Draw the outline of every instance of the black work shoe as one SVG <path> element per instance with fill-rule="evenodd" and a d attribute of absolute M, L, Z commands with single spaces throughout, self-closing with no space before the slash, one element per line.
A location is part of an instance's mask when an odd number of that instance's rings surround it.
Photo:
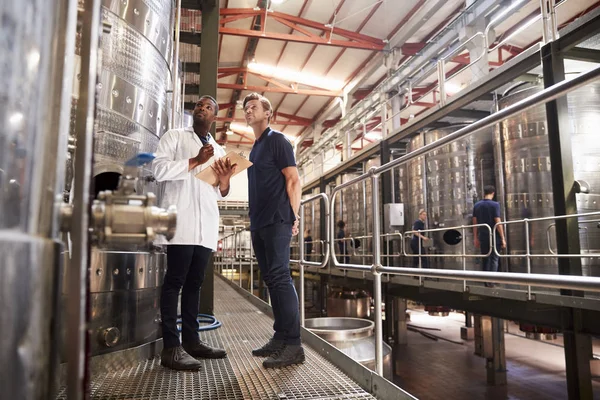
<path fill-rule="evenodd" d="M 199 361 L 190 356 L 183 348 L 182 346 L 177 346 L 179 347 L 164 348 L 161 353 L 161 364 L 165 367 L 170 368 L 176 370 L 186 370 L 195 371 L 200 369 L 202 365 Z"/>
<path fill-rule="evenodd" d="M 226 357 L 226 350 L 212 347 L 206 342 L 199 340 L 194 343 L 183 343 L 183 347 L 186 352 L 193 357 L 198 358 L 202 358 L 217 359 Z"/>
<path fill-rule="evenodd" d="M 305 356 L 304 351 L 301 345 L 285 345 L 283 349 L 273 354 L 269 357 L 262 363 L 265 368 L 281 368 L 292 365 L 297 364 L 303 363 L 305 360 Z"/>
<path fill-rule="evenodd" d="M 282 349 L 285 345 L 284 341 L 278 340 L 271 338 L 266 344 L 259 348 L 252 350 L 252 355 L 260 357 L 267 357 L 273 354 Z"/>

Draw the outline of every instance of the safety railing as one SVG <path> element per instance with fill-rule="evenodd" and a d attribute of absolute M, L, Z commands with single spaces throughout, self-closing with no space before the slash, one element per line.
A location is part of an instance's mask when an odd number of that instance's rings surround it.
<path fill-rule="evenodd" d="M 467 253 L 467 246 L 466 242 L 467 234 L 467 230 L 473 230 L 474 228 L 488 230 L 489 243 L 492 243 L 492 230 L 488 224 L 474 224 L 472 225 L 464 225 L 440 228 L 417 230 L 410 230 L 405 232 L 403 236 L 401 251 L 403 256 L 410 258 L 418 257 L 418 268 L 422 269 L 422 257 L 429 257 L 441 258 L 450 257 L 460 257 L 462 261 L 463 272 L 467 270 L 467 258 L 474 258 L 488 257 L 492 252 L 491 248 L 485 253 Z M 445 254 L 438 253 L 430 254 L 423 251 L 422 244 L 422 238 L 418 240 L 418 253 L 407 253 L 406 240 L 412 240 L 413 236 L 424 233 L 447 232 L 452 231 L 460 231 L 461 235 L 460 241 L 461 245 L 461 253 Z M 463 280 L 463 291 L 467 291 L 467 280 Z M 419 277 L 419 283 L 422 283 L 422 277 Z"/>
<path fill-rule="evenodd" d="M 300 220 L 299 225 L 299 260 L 290 260 L 290 262 L 297 263 L 299 268 L 300 282 L 299 288 L 300 316 L 300 320 L 301 326 L 304 326 L 305 316 L 304 303 L 305 305 L 304 282 L 304 267 L 309 266 L 320 268 L 324 268 L 328 262 L 330 254 L 330 246 L 325 246 L 325 254 L 321 261 L 319 262 L 310 261 L 306 260 L 305 250 L 304 233 L 305 226 L 304 219 L 304 206 L 317 201 L 322 201 L 324 204 L 324 208 L 320 209 L 325 211 L 325 217 L 327 221 L 329 218 L 329 212 L 330 206 L 328 197 L 325 193 L 321 193 L 301 201 L 299 213 Z M 326 224 L 325 235 L 325 242 L 330 243 L 331 234 L 332 230 Z"/>
<path fill-rule="evenodd" d="M 493 248 L 496 255 L 500 258 L 526 258 L 527 273 L 531 275 L 531 262 L 533 258 L 547 258 L 551 256 L 553 258 L 593 258 L 600 257 L 600 253 L 559 254 L 553 251 L 550 247 L 550 229 L 555 223 L 550 224 L 546 231 L 546 235 L 548 242 L 548 247 L 549 253 L 531 254 L 531 224 L 537 222 L 541 222 L 563 220 L 571 218 L 580 218 L 600 216 L 600 211 L 596 212 L 584 213 L 559 216 L 544 217 L 528 219 L 529 218 L 501 222 L 495 225 L 493 231 Z M 500 226 L 501 227 L 518 224 L 524 224 L 524 234 L 525 254 L 502 254 L 497 251 L 497 233 Z M 532 299 L 531 285 L 527 285 L 527 293 L 528 299 Z M 594 222 L 596 221 L 582 221 L 579 223 Z"/>

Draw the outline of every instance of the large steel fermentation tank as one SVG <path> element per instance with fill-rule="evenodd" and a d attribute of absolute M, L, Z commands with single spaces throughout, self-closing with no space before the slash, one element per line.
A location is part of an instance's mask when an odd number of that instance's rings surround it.
<path fill-rule="evenodd" d="M 494 172 L 492 130 L 485 130 L 465 138 L 457 140 L 409 161 L 400 169 L 401 201 L 405 204 L 406 230 L 412 230 L 413 223 L 417 220 L 420 209 L 425 209 L 428 214 L 426 226 L 430 229 L 457 227 L 472 224 L 472 214 L 474 203 L 483 198 L 483 187 L 494 183 Z M 465 126 L 457 125 L 424 132 L 410 139 L 407 149 L 408 153 L 440 139 Z M 444 231 L 427 234 L 433 239 L 432 247 L 427 250 L 431 254 L 462 254 L 462 244 L 448 244 L 443 239 Z M 437 257 L 429 259 L 430 266 L 438 268 L 463 269 L 463 262 L 461 257 Z M 465 229 L 465 236 L 466 254 L 476 254 L 478 250 L 474 249 L 472 229 Z M 466 269 L 477 269 L 474 262 L 467 259 Z"/>
<path fill-rule="evenodd" d="M 370 370 L 376 371 L 375 349 L 374 322 L 366 319 L 342 317 L 329 317 L 325 318 L 314 318 L 305 320 L 305 327 L 312 332 L 325 340 L 354 360 L 360 363 Z M 383 376 L 387 379 L 391 381 L 393 377 L 392 364 L 392 349 L 387 343 L 383 342 Z"/>
<path fill-rule="evenodd" d="M 552 183 L 545 106 L 531 108 L 504 121 L 494 143 L 498 155 L 497 162 L 502 162 L 497 169 L 504 175 L 504 191 L 499 193 L 499 200 L 505 203 L 507 220 L 554 216 Z M 567 95 L 574 178 L 587 184 L 590 193 L 576 193 L 577 213 L 600 211 L 600 143 L 597 130 L 600 125 L 600 83 L 592 83 Z M 530 223 L 530 254 L 549 254 L 556 249 L 554 221 Z M 600 253 L 600 228 L 597 221 L 598 217 L 592 218 L 595 222 L 586 222 L 582 217 L 579 222 L 581 253 Z M 512 255 L 524 254 L 526 246 L 524 224 L 512 224 L 507 226 L 507 252 Z M 506 95 L 499 102 L 500 108 L 504 108 L 534 94 L 543 88 L 538 85 L 518 86 L 514 92 Z M 531 258 L 531 272 L 558 274 L 556 258 Z M 582 258 L 583 275 L 600 276 L 600 263 L 598 259 Z M 509 258 L 508 264 L 510 272 L 527 272 L 526 258 Z"/>
<path fill-rule="evenodd" d="M 124 162 L 139 152 L 155 152 L 161 136 L 169 126 L 170 99 L 167 93 L 171 76 L 173 17 L 173 0 L 102 0 L 102 21 L 106 29 L 101 39 L 101 64 L 99 75 L 93 171 L 95 192 L 115 189 L 122 173 Z M 90 257 L 90 313 L 91 351 L 93 356 L 114 352 L 155 341 L 161 337 L 159 307 L 160 291 L 166 270 L 166 256 L 160 248 L 137 247 L 125 245 L 99 248 L 92 247 Z M 150 167 L 141 170 L 136 192 L 140 194 L 151 192 L 160 197 L 162 188 L 153 180 Z M 73 97 L 73 109 L 77 108 L 77 97 Z"/>
<path fill-rule="evenodd" d="M 331 233 L 335 239 L 338 231 L 337 222 L 342 219 L 346 224 L 345 231 L 348 240 L 345 242 L 351 263 L 370 265 L 372 262 L 372 233 L 373 229 L 372 190 L 371 178 L 367 179 L 343 189 L 336 200 L 335 227 L 335 231 Z M 377 157 L 366 162 L 362 171 L 366 172 L 372 167 L 380 166 L 380 159 Z M 341 184 L 362 175 L 362 173 L 349 173 L 341 176 Z M 383 209 L 381 194 L 379 197 L 380 209 Z M 335 251 L 340 251 L 337 247 Z"/>
<path fill-rule="evenodd" d="M 62 200 L 69 122 L 69 109 L 73 72 L 73 55 L 76 21 L 76 2 L 61 0 L 0 1 L 0 127 L 0 253 L 2 257 L 0 269 L 0 322 L 2 333 L 0 340 L 0 379 L 1 397 L 8 399 L 47 399 L 54 389 L 54 373 L 58 368 L 58 317 L 60 289 L 60 257 L 61 251 L 58 207 Z"/>

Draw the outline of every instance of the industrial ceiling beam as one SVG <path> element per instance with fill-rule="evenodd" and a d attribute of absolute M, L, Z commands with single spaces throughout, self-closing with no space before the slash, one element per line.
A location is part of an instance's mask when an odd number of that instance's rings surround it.
<path fill-rule="evenodd" d="M 304 89 L 292 87 L 266 86 L 259 86 L 239 84 L 218 83 L 217 87 L 221 89 L 246 90 L 248 91 L 257 92 L 285 93 L 303 95 L 333 97 L 340 96 L 340 91 L 333 91 L 313 89 Z M 199 94 L 198 85 L 196 84 L 186 84 L 186 95 L 195 95 Z"/>
<path fill-rule="evenodd" d="M 308 122 L 297 121 L 287 120 L 282 120 L 277 118 L 273 118 L 270 123 L 273 125 L 290 126 L 310 126 L 312 123 L 312 121 Z M 241 118 L 219 117 L 221 118 L 216 118 L 216 122 L 229 122 L 246 123 L 245 118 Z"/>
<path fill-rule="evenodd" d="M 384 41 L 380 39 L 366 35 L 342 29 L 329 25 L 284 13 L 278 12 L 270 12 L 266 14 L 268 19 L 269 16 L 275 21 L 290 28 L 301 35 L 270 32 L 264 31 L 264 21 L 260 21 L 263 29 L 257 30 L 242 29 L 226 27 L 227 23 L 250 17 L 265 16 L 264 10 L 246 9 L 233 9 L 221 9 L 221 16 L 225 17 L 221 20 L 221 27 L 219 31 L 222 34 L 269 39 L 276 40 L 351 48 L 380 51 L 384 49 L 385 45 Z M 311 29 L 323 32 L 324 36 L 312 32 Z M 344 40 L 335 38 L 340 36 Z"/>

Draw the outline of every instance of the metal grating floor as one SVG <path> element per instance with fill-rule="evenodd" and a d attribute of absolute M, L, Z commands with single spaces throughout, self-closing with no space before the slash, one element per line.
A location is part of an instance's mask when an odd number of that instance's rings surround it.
<path fill-rule="evenodd" d="M 203 368 L 197 372 L 174 372 L 161 367 L 159 358 L 141 362 L 135 367 L 94 376 L 91 385 L 91 398 L 100 400 L 135 399 L 161 399 L 262 400 L 307 399 L 318 400 L 375 399 L 333 365 L 309 347 L 305 346 L 306 360 L 304 364 L 277 370 L 267 370 L 262 367 L 263 358 L 252 357 L 251 350 L 264 344 L 272 334 L 272 319 L 260 311 L 221 279 L 215 279 L 215 314 L 223 325 L 219 329 L 201 334 L 202 339 L 214 345 L 223 346 L 228 352 L 228 358 L 221 360 L 203 360 Z M 64 388 L 58 398 L 65 399 Z"/>

